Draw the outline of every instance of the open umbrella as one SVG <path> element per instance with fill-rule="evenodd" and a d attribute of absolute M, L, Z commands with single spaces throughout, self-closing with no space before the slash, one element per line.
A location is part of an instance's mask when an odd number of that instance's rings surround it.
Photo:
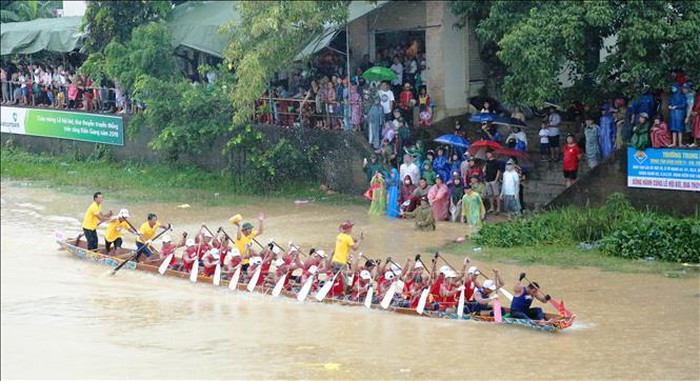
<path fill-rule="evenodd" d="M 529 161 L 529 157 L 527 152 L 517 150 L 510 148 L 505 147 L 501 147 L 494 150 L 494 154 L 498 157 L 505 157 L 507 158 L 514 157 L 518 159 L 518 161 Z"/>
<path fill-rule="evenodd" d="M 473 123 L 477 123 L 490 122 L 492 121 L 496 118 L 496 114 L 490 113 L 478 113 L 470 116 L 469 121 L 469 122 Z"/>
<path fill-rule="evenodd" d="M 522 128 L 526 127 L 526 124 L 520 120 L 510 117 L 499 116 L 492 120 L 492 124 L 496 125 L 511 126 L 522 127 Z"/>
<path fill-rule="evenodd" d="M 390 69 L 385 67 L 379 66 L 375 66 L 366 70 L 362 75 L 362 77 L 369 81 L 389 81 L 393 80 L 397 78 L 397 74 Z"/>
<path fill-rule="evenodd" d="M 486 151 L 501 148 L 500 144 L 494 141 L 488 140 L 480 140 L 471 144 L 467 152 L 473 157 L 481 159 L 485 159 Z"/>
<path fill-rule="evenodd" d="M 470 143 L 468 140 L 461 137 L 457 135 L 451 134 L 446 134 L 434 139 L 435 142 L 448 145 L 460 147 L 467 149 L 470 145 Z"/>

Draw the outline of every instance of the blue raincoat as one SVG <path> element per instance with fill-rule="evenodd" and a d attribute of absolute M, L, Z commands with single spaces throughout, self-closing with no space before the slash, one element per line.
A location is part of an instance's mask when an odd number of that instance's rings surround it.
<path fill-rule="evenodd" d="M 615 121 L 613 115 L 606 110 L 600 118 L 599 128 L 599 137 L 598 135 L 601 157 L 604 159 L 611 156 L 614 152 L 615 148 L 616 128 Z"/>
<path fill-rule="evenodd" d="M 678 91 L 678 87 L 674 85 L 672 88 L 672 94 L 669 101 L 669 117 L 670 121 L 669 126 L 671 132 L 681 132 L 681 133 L 685 131 L 684 121 L 686 114 L 687 101 L 685 95 Z M 670 107 L 674 107 L 673 109 Z"/>
<path fill-rule="evenodd" d="M 398 204 L 399 192 L 399 187 L 401 184 L 399 177 L 399 173 L 396 168 L 392 168 L 390 176 L 387 181 L 386 184 L 388 192 L 387 203 L 387 215 L 391 217 L 397 217 L 400 215 L 399 202 Z"/>

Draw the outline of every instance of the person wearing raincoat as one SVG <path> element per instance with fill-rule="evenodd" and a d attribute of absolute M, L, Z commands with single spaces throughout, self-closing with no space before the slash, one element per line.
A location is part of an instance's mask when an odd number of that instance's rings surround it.
<path fill-rule="evenodd" d="M 630 143 L 632 146 L 639 150 L 643 150 L 651 146 L 650 134 L 650 129 L 649 116 L 645 113 L 641 113 L 639 116 L 639 124 L 634 127 L 633 134 Z"/>
<path fill-rule="evenodd" d="M 386 185 L 388 193 L 387 200 L 387 215 L 395 218 L 400 215 L 400 211 L 398 199 L 399 199 L 399 188 L 401 184 L 400 182 L 399 173 L 396 168 L 392 168 L 388 179 L 387 180 Z"/>
<path fill-rule="evenodd" d="M 584 135 L 585 137 L 585 146 L 587 163 L 591 169 L 597 166 L 599 162 L 600 151 L 599 146 L 599 129 L 598 125 L 594 124 L 592 116 L 589 115 L 585 117 Z"/>
<path fill-rule="evenodd" d="M 669 117 L 670 121 L 669 125 L 672 136 L 672 143 L 671 147 L 678 147 L 682 146 L 682 135 L 685 131 L 684 120 L 685 122 L 687 102 L 686 97 L 680 92 L 677 84 L 671 85 L 671 96 L 669 102 Z"/>
<path fill-rule="evenodd" d="M 374 175 L 370 183 L 370 193 L 372 201 L 370 205 L 369 212 L 367 212 L 371 215 L 384 215 L 386 211 L 386 200 L 385 181 L 381 172 L 377 171 Z"/>
<path fill-rule="evenodd" d="M 450 182 L 450 205 L 449 209 L 450 215 L 450 221 L 455 222 L 459 222 L 461 219 L 462 204 L 461 204 L 464 191 L 464 184 L 459 173 L 460 172 L 453 172 L 452 178 Z"/>
<path fill-rule="evenodd" d="M 610 111 L 610 104 L 605 104 L 602 108 L 602 114 L 599 121 L 599 143 L 601 155 L 603 160 L 611 156 L 615 150 L 615 142 L 616 134 L 615 129 L 616 127 L 614 117 Z"/>
<path fill-rule="evenodd" d="M 435 172 L 437 176 L 441 176 L 442 180 L 446 182 L 448 178 L 449 180 L 450 169 L 444 149 L 442 146 L 437 149 L 437 155 L 434 159 L 432 165 Z"/>
<path fill-rule="evenodd" d="M 445 183 L 441 175 L 436 175 L 436 183 L 430 189 L 428 193 L 428 199 L 432 208 L 434 216 L 436 221 L 446 221 L 448 218 L 449 196 L 449 189 Z"/>
<path fill-rule="evenodd" d="M 412 212 L 402 212 L 402 215 L 406 217 L 415 219 L 415 226 L 418 230 L 427 231 L 434 231 L 436 227 L 435 218 L 427 197 L 423 196 L 420 200 L 420 203 L 416 209 Z"/>
<path fill-rule="evenodd" d="M 461 155 L 456 152 L 455 151 L 452 155 L 452 159 L 450 165 L 450 171 L 451 177 L 447 180 L 450 181 L 454 178 L 456 172 L 457 176 L 461 177 L 461 163 L 462 161 L 460 157 Z"/>
<path fill-rule="evenodd" d="M 435 183 L 436 174 L 433 170 L 432 166 L 432 162 L 428 160 L 426 160 L 423 164 L 423 171 L 421 177 L 426 180 L 427 184 L 430 186 L 434 185 Z"/>
<path fill-rule="evenodd" d="M 462 221 L 472 227 L 480 227 L 485 216 L 486 211 L 482 200 L 480 194 L 472 189 L 471 185 L 467 185 L 464 189 L 464 194 L 461 201 Z"/>
<path fill-rule="evenodd" d="M 378 160 L 377 155 L 372 155 L 369 162 L 365 159 L 363 166 L 363 170 L 367 178 L 367 183 L 371 183 L 373 177 L 376 172 L 380 172 L 380 173 L 384 174 L 384 169 L 382 165 Z"/>

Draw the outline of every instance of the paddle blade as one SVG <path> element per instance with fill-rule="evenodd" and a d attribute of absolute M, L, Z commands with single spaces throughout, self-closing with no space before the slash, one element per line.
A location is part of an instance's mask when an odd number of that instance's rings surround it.
<path fill-rule="evenodd" d="M 465 301 L 465 292 L 463 288 L 460 293 L 457 309 L 457 316 L 462 319 L 464 307 Z"/>
<path fill-rule="evenodd" d="M 217 263 L 215 271 L 213 280 L 213 284 L 216 286 L 218 286 L 220 285 L 221 275 L 221 265 L 218 263 Z"/>
<path fill-rule="evenodd" d="M 426 288 L 422 291 L 419 301 L 418 305 L 416 309 L 416 311 L 420 316 L 424 311 L 425 305 L 426 305 L 429 294 L 429 290 L 430 289 Z"/>
<path fill-rule="evenodd" d="M 285 283 L 287 274 L 286 273 L 282 275 L 282 276 L 278 281 L 275 286 L 273 290 L 272 295 L 274 297 L 278 297 L 280 294 L 283 288 L 284 284 Z"/>
<path fill-rule="evenodd" d="M 511 293 L 502 287 L 497 290 L 499 291 L 510 301 L 512 301 L 514 297 Z"/>
<path fill-rule="evenodd" d="M 493 303 L 494 318 L 494 322 L 497 323 L 501 323 L 502 321 L 502 317 L 501 304 L 500 299 L 495 299 Z"/>
<path fill-rule="evenodd" d="M 391 301 L 392 301 L 396 291 L 396 284 L 392 283 L 381 302 L 381 306 L 383 309 L 387 309 L 390 305 Z"/>
<path fill-rule="evenodd" d="M 373 290 L 374 292 L 373 286 L 370 286 L 367 292 L 364 302 L 364 306 L 367 308 L 371 308 L 371 306 L 373 298 Z"/>
<path fill-rule="evenodd" d="M 332 278 L 327 280 L 324 284 L 323 286 L 315 296 L 316 300 L 320 302 L 324 299 L 333 286 L 334 285 L 337 274 L 337 272 Z"/>
<path fill-rule="evenodd" d="M 159 267 L 158 271 L 162 276 L 165 273 L 168 267 L 168 266 L 172 259 L 174 255 L 174 253 L 170 253 L 161 264 Z"/>
<path fill-rule="evenodd" d="M 252 293 L 257 284 L 261 274 L 262 265 L 261 265 L 257 267 L 255 272 L 253 276 L 249 282 L 247 286 L 247 290 Z"/>
<path fill-rule="evenodd" d="M 192 266 L 189 279 L 190 279 L 191 282 L 197 282 L 198 274 L 199 263 L 197 259 L 195 259 Z"/>
<path fill-rule="evenodd" d="M 297 296 L 297 301 L 302 302 L 305 300 L 309 293 L 313 284 L 314 279 L 313 276 L 309 277 L 299 292 Z"/>
<path fill-rule="evenodd" d="M 238 282 L 240 278 L 241 266 L 242 265 L 237 265 L 236 270 L 235 269 L 234 274 L 229 283 L 229 289 L 233 290 L 237 289 Z"/>

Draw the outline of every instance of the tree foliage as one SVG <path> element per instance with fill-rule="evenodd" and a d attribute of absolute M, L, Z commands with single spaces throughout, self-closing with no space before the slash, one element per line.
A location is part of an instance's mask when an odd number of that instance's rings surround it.
<path fill-rule="evenodd" d="M 0 18 L 1 22 L 13 22 L 30 21 L 39 18 L 49 18 L 56 17 L 55 10 L 62 7 L 60 1 L 15 0 L 2 0 L 0 3 Z"/>
<path fill-rule="evenodd" d="M 81 29 L 88 32 L 84 40 L 84 47 L 88 53 L 100 52 L 113 40 L 124 44 L 131 37 L 133 29 L 150 21 L 166 19 L 170 13 L 173 5 L 168 1 L 149 1 L 145 0 L 131 1 L 119 1 L 89 0 L 87 6 Z"/>
<path fill-rule="evenodd" d="M 234 34 L 224 54 L 225 58 L 234 65 L 237 74 L 230 92 L 230 97 L 236 111 L 234 119 L 238 124 L 249 120 L 253 111 L 254 103 L 264 91 L 272 74 L 291 61 L 301 48 L 303 42 L 308 41 L 316 34 L 322 31 L 324 26 L 329 23 L 339 23 L 346 19 L 347 11 L 347 2 L 343 1 L 247 1 L 238 3 L 238 11 L 241 17 L 240 23 L 227 26 Z"/>
<path fill-rule="evenodd" d="M 451 1 L 450 5 L 453 12 L 460 17 L 460 26 L 465 26 L 468 22 L 475 23 L 477 35 L 482 43 L 482 56 L 494 69 L 491 73 L 497 94 L 509 102 L 538 105 L 546 101 L 560 98 L 565 93 L 557 79 L 563 67 L 568 69 L 578 97 L 597 97 L 607 92 L 622 91 L 632 95 L 643 84 L 655 87 L 668 85 L 671 69 L 681 69 L 696 79 L 700 74 L 700 67 L 697 63 L 697 53 L 700 49 L 700 2 L 662 0 L 634 1 L 614 0 L 586 1 L 522 1 L 490 0 L 486 1 Z M 599 52 L 606 38 L 616 39 L 616 44 L 604 61 L 600 63 Z"/>
<path fill-rule="evenodd" d="M 104 76 L 111 79 L 116 79 L 120 85 L 127 93 L 131 93 L 137 80 L 142 76 L 147 76 L 164 80 L 172 78 L 176 73 L 176 62 L 171 44 L 172 37 L 168 25 L 162 22 L 152 22 L 135 28 L 132 33 L 132 38 L 125 43 L 121 43 L 115 40 L 109 43 L 105 48 L 103 52 L 91 54 L 82 67 L 82 71 L 96 78 Z"/>

